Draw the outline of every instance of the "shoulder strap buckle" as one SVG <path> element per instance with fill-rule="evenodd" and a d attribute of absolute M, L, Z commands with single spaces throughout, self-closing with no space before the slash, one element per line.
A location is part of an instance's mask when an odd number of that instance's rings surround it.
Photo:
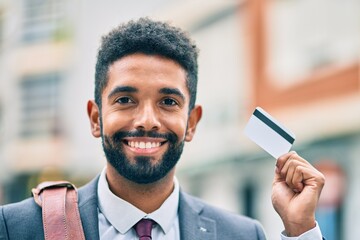
<path fill-rule="evenodd" d="M 35 201 L 42 209 L 43 224 L 45 240 L 55 240 L 74 239 L 85 240 L 84 234 L 78 207 L 78 203 L 77 190 L 75 186 L 69 182 L 65 181 L 56 181 L 52 182 L 46 182 L 40 183 L 37 187 L 32 189 L 32 193 Z"/>

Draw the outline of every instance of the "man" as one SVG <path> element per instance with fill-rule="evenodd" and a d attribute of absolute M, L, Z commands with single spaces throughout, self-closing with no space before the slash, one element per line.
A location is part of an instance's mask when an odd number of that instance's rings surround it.
<path fill-rule="evenodd" d="M 175 176 L 175 166 L 181 155 L 184 143 L 192 140 L 198 123 L 202 115 L 202 107 L 195 104 L 197 80 L 197 48 L 183 31 L 167 24 L 146 19 L 129 22 L 116 28 L 103 38 L 97 57 L 95 80 L 95 100 L 88 102 L 87 108 L 93 136 L 102 138 L 102 144 L 107 160 L 106 167 L 98 177 L 79 190 L 79 208 L 86 239 L 138 239 L 135 225 L 143 219 L 151 219 L 149 228 L 153 239 L 189 240 L 206 239 L 221 239 L 258 240 L 265 239 L 265 235 L 260 224 L 255 220 L 226 212 L 210 206 L 201 201 L 181 191 Z M 323 175 L 293 151 L 277 159 L 272 195 L 273 204 L 284 223 L 285 229 L 282 239 L 321 239 L 321 234 L 315 220 L 314 212 L 324 181 Z M 41 210 L 31 198 L 22 202 L 6 206 L 0 209 L 0 239 L 43 239 Z"/>

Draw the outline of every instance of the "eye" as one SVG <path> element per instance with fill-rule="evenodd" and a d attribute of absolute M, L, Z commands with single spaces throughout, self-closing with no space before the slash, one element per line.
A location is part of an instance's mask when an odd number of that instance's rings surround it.
<path fill-rule="evenodd" d="M 121 104 L 125 104 L 134 103 L 134 101 L 129 97 L 121 97 L 116 100 L 116 101 Z"/>
<path fill-rule="evenodd" d="M 161 103 L 164 105 L 169 106 L 173 106 L 178 105 L 177 101 L 173 100 L 175 99 L 170 98 L 166 98 L 164 99 L 163 99 Z"/>

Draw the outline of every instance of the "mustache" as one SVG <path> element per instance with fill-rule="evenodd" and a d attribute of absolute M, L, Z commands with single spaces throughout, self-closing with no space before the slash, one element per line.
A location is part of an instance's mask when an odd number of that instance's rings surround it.
<path fill-rule="evenodd" d="M 113 134 L 112 137 L 111 137 L 114 142 L 119 142 L 123 140 L 123 138 L 130 137 L 143 137 L 160 138 L 165 139 L 171 143 L 176 143 L 178 140 L 176 134 L 170 132 L 166 133 L 160 133 L 155 131 L 135 130 L 133 131 L 118 131 Z"/>

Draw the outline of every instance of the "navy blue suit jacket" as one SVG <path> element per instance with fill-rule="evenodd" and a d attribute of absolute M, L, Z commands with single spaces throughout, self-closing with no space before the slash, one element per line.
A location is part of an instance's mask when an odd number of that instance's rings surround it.
<path fill-rule="evenodd" d="M 242 240 L 264 240 L 266 239 L 262 228 L 258 221 L 242 216 L 230 213 L 208 205 L 202 201 L 183 192 L 180 192 L 179 207 L 179 212 L 180 234 L 182 240 L 198 240 L 202 239 L 211 240 L 231 240 L 235 239 Z M 21 202 L 7 205 L 0 207 L 0 240 L 40 240 L 44 239 L 41 208 L 34 202 L 32 197 Z M 96 178 L 79 190 L 79 208 L 85 236 L 87 240 L 95 240 L 99 239 L 98 217 L 97 186 L 98 178 Z"/>

